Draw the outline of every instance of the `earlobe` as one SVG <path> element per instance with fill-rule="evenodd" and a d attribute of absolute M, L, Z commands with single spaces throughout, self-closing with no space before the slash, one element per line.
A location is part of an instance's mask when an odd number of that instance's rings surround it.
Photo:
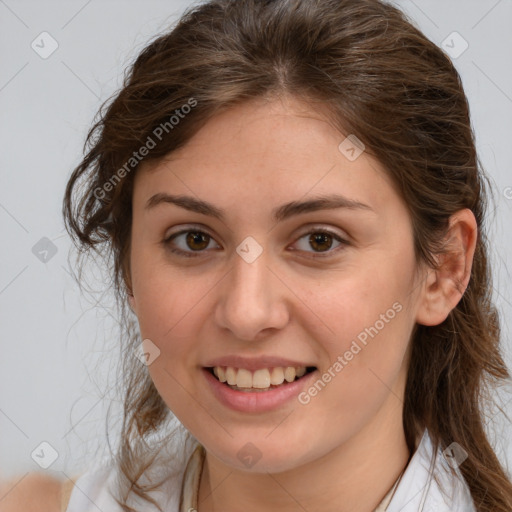
<path fill-rule="evenodd" d="M 473 213 L 468 209 L 458 211 L 452 215 L 445 241 L 445 252 L 437 256 L 438 270 L 429 268 L 423 282 L 416 322 L 428 326 L 440 325 L 457 305 L 462 297 L 469 283 L 477 239 L 477 224 Z"/>
<path fill-rule="evenodd" d="M 136 310 L 136 304 L 134 296 L 132 294 L 128 293 L 128 301 L 131 309 L 135 312 Z"/>

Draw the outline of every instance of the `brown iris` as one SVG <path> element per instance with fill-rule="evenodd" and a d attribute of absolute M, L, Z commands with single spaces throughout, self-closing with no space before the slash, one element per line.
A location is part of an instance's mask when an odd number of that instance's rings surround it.
<path fill-rule="evenodd" d="M 326 233 L 314 233 L 309 236 L 309 242 L 313 248 L 318 250 L 322 252 L 329 249 L 332 245 L 332 236 Z"/>
<path fill-rule="evenodd" d="M 209 234 L 198 232 L 189 232 L 186 238 L 186 242 L 189 248 L 193 250 L 200 250 L 205 249 L 208 245 L 210 238 Z M 194 246 L 194 244 L 199 244 L 199 246 Z"/>

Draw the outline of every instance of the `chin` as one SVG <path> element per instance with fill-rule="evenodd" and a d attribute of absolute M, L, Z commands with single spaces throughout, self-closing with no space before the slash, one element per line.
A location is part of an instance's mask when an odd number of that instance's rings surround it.
<path fill-rule="evenodd" d="M 236 470 L 258 474 L 273 473 L 280 473 L 294 469 L 316 458 L 313 451 L 303 443 L 285 445 L 285 440 L 277 438 L 275 440 L 259 437 L 253 441 L 247 441 L 250 437 L 244 437 L 243 441 L 230 441 L 227 446 L 216 445 L 214 449 L 210 450 L 207 444 L 204 445 L 210 453 L 227 466 Z"/>

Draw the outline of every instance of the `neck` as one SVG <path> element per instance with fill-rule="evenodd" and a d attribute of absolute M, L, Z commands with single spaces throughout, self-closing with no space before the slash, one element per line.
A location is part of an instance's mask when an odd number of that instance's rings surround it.
<path fill-rule="evenodd" d="M 373 512 L 401 474 L 408 462 L 410 455 L 406 443 L 402 423 L 402 403 L 391 393 L 386 402 L 371 423 L 347 441 L 324 456 L 308 464 L 280 473 L 253 473 L 235 470 L 225 465 L 218 459 L 207 453 L 200 484 L 198 499 L 198 512 L 235 512 L 241 510 L 245 512 L 259 512 L 263 510 L 271 512 L 295 512 L 302 509 L 311 512 Z"/>

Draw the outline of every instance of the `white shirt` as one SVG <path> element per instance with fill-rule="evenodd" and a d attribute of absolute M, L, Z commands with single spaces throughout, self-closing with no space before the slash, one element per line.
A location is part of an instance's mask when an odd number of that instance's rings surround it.
<path fill-rule="evenodd" d="M 386 512 L 476 512 L 469 490 L 460 472 L 456 469 L 456 475 L 452 475 L 451 469 L 440 448 L 438 449 L 434 467 L 434 471 L 432 471 L 433 458 L 434 454 L 431 439 L 426 429 L 418 447 L 405 471 Z M 434 475 L 438 477 L 439 483 L 435 480 Z"/>
<path fill-rule="evenodd" d="M 440 449 L 438 450 L 433 472 L 431 469 L 433 460 L 433 449 L 430 437 L 426 429 L 421 440 L 395 490 L 386 512 L 476 512 L 468 489 L 459 471 L 454 476 Z M 112 496 L 118 488 L 116 471 L 111 463 L 90 470 L 80 477 L 75 483 L 66 512 L 123 512 Z M 150 494 L 166 512 L 179 512 L 179 506 L 182 482 L 186 464 L 197 445 L 197 441 L 183 452 L 182 456 L 172 456 L 151 470 L 158 480 L 168 477 L 159 490 Z M 130 493 L 130 505 L 145 512 L 157 512 L 157 508 Z M 144 475 L 148 482 L 154 479 L 149 475 Z M 436 474 L 439 484 L 434 477 Z"/>

